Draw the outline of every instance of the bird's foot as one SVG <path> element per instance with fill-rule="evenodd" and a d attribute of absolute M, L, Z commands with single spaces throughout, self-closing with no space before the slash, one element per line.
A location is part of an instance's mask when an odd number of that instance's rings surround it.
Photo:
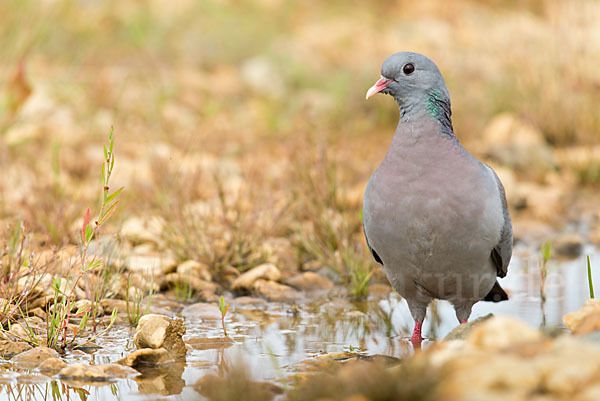
<path fill-rule="evenodd" d="M 460 324 L 464 324 L 467 323 L 467 319 L 462 319 L 464 320 L 460 320 Z"/>
<path fill-rule="evenodd" d="M 421 349 L 421 344 L 423 340 L 421 333 L 422 329 L 422 322 L 417 321 L 414 328 L 412 338 L 411 336 L 410 341 L 412 344 L 414 349 Z"/>

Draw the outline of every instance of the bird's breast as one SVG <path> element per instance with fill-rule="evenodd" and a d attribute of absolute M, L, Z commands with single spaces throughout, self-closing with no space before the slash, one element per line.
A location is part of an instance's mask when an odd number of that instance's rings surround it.
<path fill-rule="evenodd" d="M 425 155 L 405 154 L 400 157 L 386 158 L 372 176 L 365 194 L 364 208 L 365 230 L 371 244 L 386 264 L 386 260 L 394 264 L 401 263 L 423 268 L 429 263 L 436 264 L 445 259 L 450 263 L 462 263 L 471 257 L 480 264 L 487 258 L 499 234 L 501 221 L 486 222 L 486 219 L 497 219 L 489 214 L 490 206 L 487 183 L 479 164 L 472 159 L 455 154 L 436 154 L 430 151 Z"/>

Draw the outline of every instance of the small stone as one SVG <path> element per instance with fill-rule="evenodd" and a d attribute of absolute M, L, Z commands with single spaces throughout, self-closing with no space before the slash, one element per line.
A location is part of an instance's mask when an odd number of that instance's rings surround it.
<path fill-rule="evenodd" d="M 72 304 L 72 312 L 76 312 L 79 310 L 89 311 L 91 316 L 92 308 L 92 303 L 90 300 L 86 299 L 81 299 Z M 96 310 L 96 316 L 103 316 L 104 314 L 104 309 L 101 304 L 97 303 L 96 302 L 94 306 Z"/>
<path fill-rule="evenodd" d="M 225 266 L 220 269 L 219 274 L 219 280 L 226 288 L 230 288 L 234 281 L 241 275 L 240 271 L 236 268 L 232 266 Z"/>
<path fill-rule="evenodd" d="M 106 313 L 111 314 L 115 307 L 119 313 L 127 313 L 127 301 L 123 300 L 107 298 L 100 300 L 100 304 Z M 141 306 L 145 309 L 145 304 Z"/>
<path fill-rule="evenodd" d="M 332 288 L 334 284 L 330 279 L 313 272 L 308 271 L 294 276 L 286 280 L 285 283 L 288 285 L 301 290 L 308 291 L 328 290 Z"/>
<path fill-rule="evenodd" d="M 249 290 L 257 280 L 262 279 L 270 280 L 275 281 L 279 280 L 281 276 L 279 269 L 272 263 L 266 263 L 255 267 L 248 271 L 242 274 L 234 280 L 231 286 L 231 291 L 245 290 Z"/>
<path fill-rule="evenodd" d="M 324 266 L 322 261 L 316 259 L 303 263 L 300 270 L 304 271 L 317 271 L 323 268 Z"/>
<path fill-rule="evenodd" d="M 448 333 L 444 339 L 444 341 L 458 340 L 462 340 L 466 338 L 476 326 L 480 325 L 483 322 L 494 316 L 492 313 L 479 317 L 473 320 L 463 324 L 461 324 L 456 327 L 449 333 Z"/>
<path fill-rule="evenodd" d="M 18 354 L 12 358 L 12 362 L 19 365 L 24 368 L 35 368 L 42 364 L 46 359 L 53 358 L 59 358 L 59 355 L 57 351 L 53 349 L 45 347 L 37 347 Z"/>
<path fill-rule="evenodd" d="M 134 337 L 134 343 L 138 349 L 145 348 L 150 348 L 154 349 L 163 348 L 175 355 L 186 355 L 187 349 L 182 338 L 186 331 L 182 320 L 172 319 L 166 316 L 154 314 L 149 314 L 142 317 L 139 322 Z"/>
<path fill-rule="evenodd" d="M 221 273 L 224 277 L 231 277 L 235 279 L 241 275 L 240 271 L 236 268 L 232 266 L 228 265 L 227 265 L 223 267 L 222 266 Z"/>
<path fill-rule="evenodd" d="M 112 314 L 113 309 L 117 309 L 119 315 L 123 315 L 127 316 L 127 300 L 106 298 L 100 301 L 100 305 L 104 310 L 107 315 Z M 149 313 L 163 314 L 170 314 L 165 309 L 160 308 L 153 304 L 151 304 L 149 308 Z M 146 313 L 147 305 L 147 297 L 139 305 L 142 313 Z M 130 308 L 134 307 L 135 301 L 134 299 L 130 299 Z"/>
<path fill-rule="evenodd" d="M 45 310 L 50 303 L 54 302 L 54 296 L 52 295 L 49 295 L 45 296 L 40 296 L 40 297 L 33 300 L 29 305 L 30 308 L 33 309 L 39 308 L 43 310 Z"/>
<path fill-rule="evenodd" d="M 567 314 L 563 317 L 563 321 L 566 327 L 571 331 L 575 332 L 580 324 L 581 324 L 585 317 L 593 313 L 600 313 L 600 299 L 588 299 L 581 308 L 576 311 L 571 312 Z"/>
<path fill-rule="evenodd" d="M 541 338 L 541 334 L 518 319 L 506 316 L 495 316 L 484 321 L 475 326 L 467 337 L 466 341 L 473 346 L 484 349 L 498 349 L 521 343 L 537 340 Z"/>
<path fill-rule="evenodd" d="M 573 259 L 578 257 L 582 254 L 583 250 L 583 238 L 578 234 L 566 234 L 568 235 L 563 235 L 556 238 L 552 241 L 552 253 L 559 257 L 570 259 Z"/>
<path fill-rule="evenodd" d="M 47 318 L 47 313 L 41 308 L 37 307 L 29 311 L 30 314 L 41 319 L 45 321 Z"/>
<path fill-rule="evenodd" d="M 126 259 L 125 264 L 131 272 L 141 273 L 154 276 L 156 278 L 174 271 L 176 267 L 176 261 L 170 257 L 158 255 L 131 255 Z"/>
<path fill-rule="evenodd" d="M 67 366 L 67 365 L 62 359 L 58 358 L 48 358 L 39 366 L 39 370 L 44 373 L 50 376 L 54 375 Z"/>
<path fill-rule="evenodd" d="M 131 353 L 124 358 L 120 359 L 116 363 L 134 368 L 146 365 L 146 366 L 170 362 L 174 361 L 173 357 L 169 353 L 166 349 L 162 348 L 156 349 L 145 348 L 143 349 L 139 349 Z"/>
<path fill-rule="evenodd" d="M 115 363 L 109 363 L 107 364 L 95 365 L 95 368 L 99 371 L 110 377 L 115 378 L 128 378 L 133 377 L 139 375 L 138 371 L 130 367 Z"/>
<path fill-rule="evenodd" d="M 138 288 L 146 292 L 152 291 L 155 293 L 160 290 L 160 286 L 156 279 L 155 281 L 150 273 L 150 275 L 141 273 L 132 272 L 129 276 L 130 286 Z"/>
<path fill-rule="evenodd" d="M 0 356 L 5 359 L 10 359 L 16 355 L 32 349 L 32 347 L 29 343 L 22 341 L 15 342 L 4 340 L 0 340 Z"/>
<path fill-rule="evenodd" d="M 27 299 L 32 301 L 41 297 L 45 296 L 45 289 L 43 285 L 39 281 L 39 277 L 32 277 L 29 275 L 22 277 L 17 281 L 16 293 L 27 293 Z M 38 283 L 34 286 L 32 285 Z"/>
<path fill-rule="evenodd" d="M 63 380 L 79 381 L 86 382 L 102 382 L 109 381 L 110 377 L 93 366 L 77 363 L 66 367 L 60 370 L 58 377 Z"/>
<path fill-rule="evenodd" d="M 144 291 L 143 290 L 139 288 L 134 286 L 130 286 L 127 290 L 127 295 L 129 300 L 137 300 L 142 299 L 144 295 Z M 160 286 L 159 289 L 160 291 Z"/>
<path fill-rule="evenodd" d="M 292 287 L 274 282 L 261 279 L 257 279 L 252 286 L 252 292 L 265 298 L 270 301 L 283 302 L 292 301 L 301 298 L 301 293 L 293 289 Z"/>
<path fill-rule="evenodd" d="M 194 276 L 184 275 L 180 273 L 169 273 L 164 278 L 160 286 L 161 290 L 165 290 L 169 288 L 177 288 L 177 287 L 191 290 L 195 293 L 205 292 L 214 293 L 218 286 L 214 283 Z"/>
<path fill-rule="evenodd" d="M 176 272 L 186 277 L 196 277 L 208 282 L 212 282 L 212 276 L 209 267 L 205 264 L 192 260 L 188 260 L 178 265 Z"/>
<path fill-rule="evenodd" d="M 18 338 L 25 339 L 29 337 L 29 334 L 27 330 L 24 326 L 26 326 L 25 323 L 19 324 L 21 323 L 17 324 L 12 324 L 8 332 L 10 334 Z"/>
<path fill-rule="evenodd" d="M 267 238 L 262 244 L 262 250 L 267 256 L 267 261 L 271 262 L 279 266 L 297 266 L 298 258 L 296 250 L 288 238 L 278 237 L 274 237 L 272 238 Z"/>
<path fill-rule="evenodd" d="M 151 242 L 156 244 L 160 244 L 160 237 L 163 230 L 164 223 L 161 218 L 154 217 L 148 218 L 132 217 L 124 222 L 120 232 L 120 236 L 136 244 Z"/>

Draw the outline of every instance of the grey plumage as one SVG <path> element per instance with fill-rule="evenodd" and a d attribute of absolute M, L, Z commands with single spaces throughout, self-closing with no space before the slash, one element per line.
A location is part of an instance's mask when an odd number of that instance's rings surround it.
<path fill-rule="evenodd" d="M 367 98 L 378 92 L 392 95 L 400 106 L 400 120 L 386 156 L 369 181 L 365 194 L 363 210 L 365 236 L 375 259 L 382 264 L 392 286 L 406 299 L 416 323 L 413 339 L 420 343 L 420 328 L 428 305 L 433 298 L 446 299 L 454 305 L 458 319 L 463 323 L 469 317 L 473 304 L 482 299 L 498 301 L 508 298 L 495 279 L 506 275 L 512 252 L 512 227 L 503 186 L 493 170 L 476 159 L 465 150 L 454 135 L 451 119 L 450 97 L 442 76 L 434 62 L 418 53 L 401 52 L 390 56 L 382 65 L 382 78 L 367 92 Z"/>

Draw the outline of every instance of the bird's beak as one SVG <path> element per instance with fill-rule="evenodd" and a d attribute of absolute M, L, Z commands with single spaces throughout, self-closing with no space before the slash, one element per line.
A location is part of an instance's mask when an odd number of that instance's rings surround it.
<path fill-rule="evenodd" d="M 366 99 L 367 99 L 385 89 L 387 86 L 392 80 L 386 78 L 382 76 L 367 92 L 366 95 Z"/>

